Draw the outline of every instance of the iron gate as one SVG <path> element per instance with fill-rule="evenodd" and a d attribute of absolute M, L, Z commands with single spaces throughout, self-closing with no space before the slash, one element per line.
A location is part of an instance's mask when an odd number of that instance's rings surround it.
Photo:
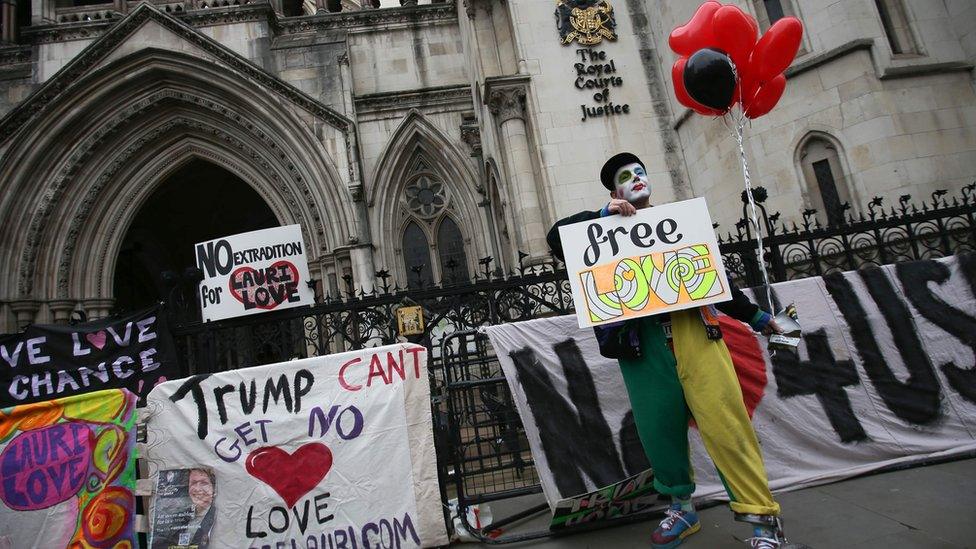
<path fill-rule="evenodd" d="M 423 306 L 427 321 L 424 335 L 409 339 L 428 348 L 431 392 L 442 499 L 457 498 L 461 507 L 542 492 L 520 420 L 493 349 L 477 327 L 573 313 L 572 299 L 565 271 L 557 262 L 518 269 L 503 276 L 491 270 L 492 257 L 479 261 L 484 272 L 463 283 L 411 289 L 389 286 L 387 271 L 378 271 L 378 289 L 368 294 L 354 291 L 349 276 L 345 294 L 319 299 L 317 305 L 210 323 L 189 320 L 194 308 L 182 306 L 195 297 L 195 287 L 174 287 L 169 300 L 174 335 L 185 375 L 227 370 L 398 342 L 395 309 L 406 303 Z M 976 183 L 964 187 L 958 197 L 948 197 L 944 191 L 934 192 L 929 203 L 914 206 L 907 195 L 886 212 L 876 197 L 865 214 L 849 215 L 843 225 L 821 226 L 812 210 L 805 211 L 803 226 L 783 227 L 778 213 L 768 214 L 760 199 L 761 218 L 766 230 L 764 259 L 773 282 L 902 261 L 935 258 L 976 249 Z M 750 224 L 744 220 L 736 224 L 736 232 L 719 239 L 724 262 L 731 277 L 749 287 L 760 282 Z M 495 528 L 546 508 L 537 505 L 494 523 Z M 479 532 L 489 544 L 549 535 L 543 532 L 494 540 Z"/>

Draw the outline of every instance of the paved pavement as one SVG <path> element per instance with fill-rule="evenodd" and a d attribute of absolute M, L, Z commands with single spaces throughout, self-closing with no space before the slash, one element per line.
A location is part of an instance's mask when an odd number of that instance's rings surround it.
<path fill-rule="evenodd" d="M 810 545 L 813 549 L 844 548 L 910 549 L 919 548 L 945 549 L 976 548 L 976 458 L 867 476 L 837 483 L 776 495 L 783 509 L 787 535 L 793 541 Z M 521 549 L 588 548 L 649 548 L 649 533 L 654 523 L 645 521 L 557 538 L 549 538 L 501 546 Z M 702 510 L 702 530 L 680 545 L 682 549 L 717 549 L 746 547 L 741 540 L 752 534 L 747 526 L 733 521 L 727 507 L 723 505 Z M 538 515 L 504 530 L 504 535 L 544 530 L 548 514 Z M 541 495 L 531 502 L 525 498 L 519 502 L 495 502 L 491 504 L 494 516 L 499 517 L 541 501 Z"/>

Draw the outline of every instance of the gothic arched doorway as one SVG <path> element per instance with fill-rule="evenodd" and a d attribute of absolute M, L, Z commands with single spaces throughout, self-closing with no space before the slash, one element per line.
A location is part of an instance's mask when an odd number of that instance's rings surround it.
<path fill-rule="evenodd" d="M 193 244 L 224 236 L 278 226 L 279 221 L 263 199 L 247 183 L 223 168 L 195 158 L 171 174 L 146 201 L 126 233 L 119 253 L 114 275 L 115 309 L 121 311 L 138 309 L 165 299 L 168 286 L 163 279 L 163 273 L 170 272 L 180 276 L 188 267 L 195 266 Z"/>

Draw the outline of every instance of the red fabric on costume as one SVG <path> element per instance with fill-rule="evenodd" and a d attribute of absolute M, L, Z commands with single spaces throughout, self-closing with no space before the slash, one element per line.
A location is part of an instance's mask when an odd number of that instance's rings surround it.
<path fill-rule="evenodd" d="M 730 317 L 723 315 L 719 315 L 719 323 L 722 331 L 722 335 L 730 354 L 742 391 L 744 403 L 751 418 L 756 407 L 763 397 L 767 381 L 766 365 L 763 354 L 755 333 L 746 325 Z"/>

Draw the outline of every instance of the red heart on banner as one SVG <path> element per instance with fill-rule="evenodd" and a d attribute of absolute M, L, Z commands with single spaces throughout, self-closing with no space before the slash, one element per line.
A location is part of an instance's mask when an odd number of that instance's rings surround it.
<path fill-rule="evenodd" d="M 291 262 L 282 260 L 261 269 L 255 269 L 249 266 L 239 268 L 232 272 L 229 282 L 229 289 L 234 298 L 244 304 L 246 308 L 258 308 L 271 310 L 287 300 L 297 287 L 299 280 L 299 273 L 297 267 Z"/>
<path fill-rule="evenodd" d="M 103 348 L 106 342 L 107 337 L 105 330 L 100 331 L 86 334 L 86 339 L 95 347 L 99 349 Z"/>
<path fill-rule="evenodd" d="M 330 448 L 318 442 L 303 445 L 291 454 L 277 447 L 262 447 L 250 453 L 246 460 L 246 469 L 249 474 L 273 488 L 291 508 L 299 499 L 318 485 L 331 469 L 333 458 Z"/>

